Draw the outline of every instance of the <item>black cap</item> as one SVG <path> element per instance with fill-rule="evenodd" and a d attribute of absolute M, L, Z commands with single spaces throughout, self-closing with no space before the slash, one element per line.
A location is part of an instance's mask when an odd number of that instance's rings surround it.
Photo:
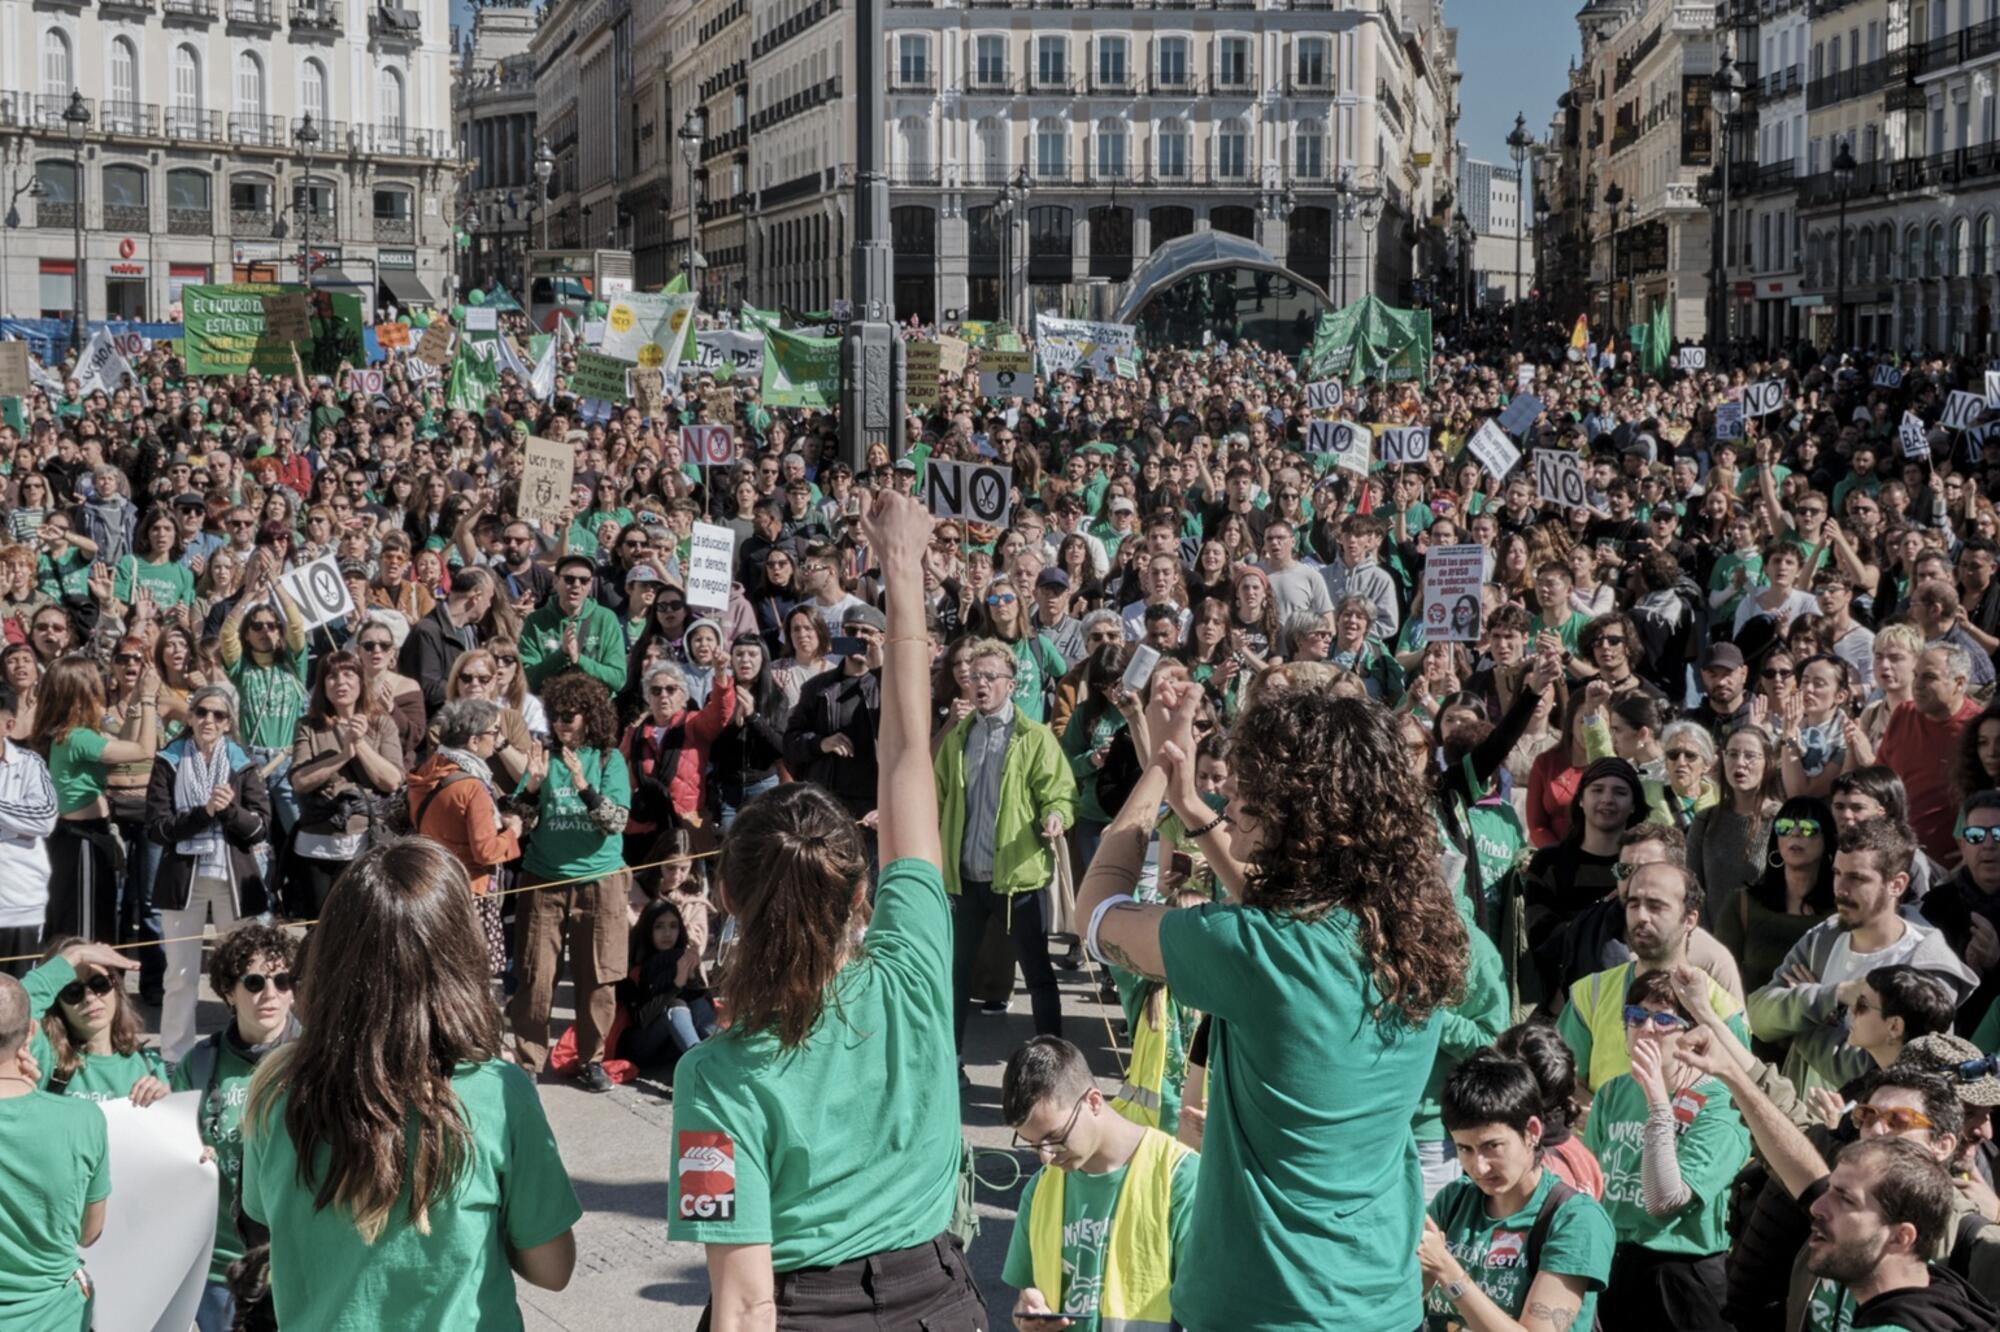
<path fill-rule="evenodd" d="M 555 563 L 555 572 L 559 574 L 569 567 L 580 566 L 587 572 L 594 576 L 596 572 L 596 563 L 589 557 L 581 554 L 573 553 L 565 556 Z"/>
<path fill-rule="evenodd" d="M 171 503 L 173 507 L 184 509 L 206 510 L 207 504 L 205 497 L 197 493 L 190 492 L 175 496 Z"/>

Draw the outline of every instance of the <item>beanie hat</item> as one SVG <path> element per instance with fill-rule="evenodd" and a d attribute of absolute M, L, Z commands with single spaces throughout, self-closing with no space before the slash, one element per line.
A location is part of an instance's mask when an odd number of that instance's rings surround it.
<path fill-rule="evenodd" d="M 1584 794 L 1595 781 L 1610 778 L 1625 782 L 1630 790 L 1633 808 L 1627 819 L 1628 828 L 1644 821 L 1648 814 L 1647 803 L 1639 772 L 1628 760 L 1616 757 L 1598 758 L 1585 767 L 1572 802 L 1572 824 L 1581 818 L 1581 804 Z"/>

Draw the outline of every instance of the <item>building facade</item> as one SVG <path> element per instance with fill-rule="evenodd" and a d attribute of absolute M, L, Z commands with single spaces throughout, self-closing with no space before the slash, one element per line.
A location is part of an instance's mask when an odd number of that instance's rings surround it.
<path fill-rule="evenodd" d="M 533 11 L 524 4 L 507 7 L 487 6 L 474 9 L 472 30 L 462 38 L 453 100 L 456 134 L 469 173 L 464 183 L 467 206 L 462 215 L 468 238 L 463 279 L 466 289 L 502 287 L 521 297 L 526 289 L 526 261 L 538 208 L 533 170 L 536 141 L 534 64 L 529 53 L 536 27 Z"/>
<path fill-rule="evenodd" d="M 1471 275 L 1473 299 L 1483 306 L 1497 306 L 1517 300 L 1536 283 L 1536 236 L 1523 199 L 1522 170 L 1462 156 L 1460 163 L 1458 198 L 1473 235 L 1472 271 Z"/>
<path fill-rule="evenodd" d="M 0 180 L 19 225 L 0 228 L 0 311 L 19 317 L 70 317 L 80 298 L 87 318 L 179 319 L 179 292 L 186 283 L 297 279 L 308 266 L 317 285 L 355 292 L 370 310 L 435 303 L 451 285 L 452 202 L 460 168 L 450 102 L 451 52 L 444 0 L 424 0 L 414 8 L 369 7 L 354 0 L 121 0 L 96 5 L 0 3 Z M 73 104 L 90 114 L 81 127 L 64 118 Z M 309 115 L 316 143 L 299 134 Z M 40 180 L 39 198 L 24 188 L 32 177 Z"/>

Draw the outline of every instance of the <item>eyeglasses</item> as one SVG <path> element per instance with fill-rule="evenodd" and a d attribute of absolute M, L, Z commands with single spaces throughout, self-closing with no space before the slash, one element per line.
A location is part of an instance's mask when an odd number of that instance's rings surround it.
<path fill-rule="evenodd" d="M 2000 827 L 1984 826 L 1967 826 L 1961 830 L 1959 835 L 1969 846 L 1981 846 L 1991 840 L 2000 846 Z"/>
<path fill-rule="evenodd" d="M 1044 1157 L 1051 1157 L 1060 1152 L 1073 1132 L 1089 1093 L 1085 1091 L 1077 1100 L 1061 1134 L 1034 1142 L 1030 1142 L 1022 1138 L 1016 1130 L 1011 1136 L 1014 1149 L 1032 1151 Z"/>
<path fill-rule="evenodd" d="M 268 975 L 261 973 L 247 973 L 240 978 L 239 983 L 246 992 L 253 995 L 261 994 L 268 984 L 281 994 L 290 993 L 293 987 L 293 976 L 287 972 Z"/>
<path fill-rule="evenodd" d="M 518 657 L 514 656 L 505 656 L 494 654 L 494 659 L 496 664 L 504 666 L 512 666 L 518 664 Z"/>
<path fill-rule="evenodd" d="M 231 519 L 227 521 L 227 526 L 233 529 L 249 528 L 255 526 L 254 520 L 248 519 Z"/>
<path fill-rule="evenodd" d="M 1628 1005 L 1623 1010 L 1625 1026 L 1629 1028 L 1651 1027 L 1657 1032 L 1664 1033 L 1686 1029 L 1692 1025 L 1687 1020 L 1672 1012 L 1648 1010 L 1640 1006 Z"/>
<path fill-rule="evenodd" d="M 226 723 L 230 721 L 231 715 L 227 710 L 209 707 L 196 707 L 191 710 L 191 716 L 196 720 L 205 720 Z"/>
<path fill-rule="evenodd" d="M 1856 998 L 1849 1007 L 1850 1015 L 1855 1016 L 1864 1016 L 1879 1009 L 1878 1003 L 1864 994 Z"/>
<path fill-rule="evenodd" d="M 1008 674 L 988 671 L 989 672 L 975 672 L 970 675 L 970 679 L 978 683 L 993 684 L 1011 680 L 1012 676 Z"/>
<path fill-rule="evenodd" d="M 57 994 L 61 1002 L 74 1006 L 83 1002 L 86 992 L 99 996 L 109 994 L 118 984 L 110 975 L 99 973 L 86 980 L 73 981 L 62 988 Z"/>
<path fill-rule="evenodd" d="M 561 581 L 567 586 L 587 586 L 592 582 L 594 576 L 588 575 L 565 574 L 561 576 Z"/>
<path fill-rule="evenodd" d="M 1906 1107 L 1880 1108 L 1865 1104 L 1855 1106 L 1851 1112 L 1852 1122 L 1857 1129 L 1865 1132 L 1880 1123 L 1892 1133 L 1902 1133 L 1917 1129 L 1933 1129 L 1934 1122 L 1922 1112 Z"/>
<path fill-rule="evenodd" d="M 1820 837 L 1823 827 L 1817 819 L 1809 819 L 1779 818 L 1774 821 L 1773 827 L 1778 836 L 1795 836 L 1805 838 Z"/>

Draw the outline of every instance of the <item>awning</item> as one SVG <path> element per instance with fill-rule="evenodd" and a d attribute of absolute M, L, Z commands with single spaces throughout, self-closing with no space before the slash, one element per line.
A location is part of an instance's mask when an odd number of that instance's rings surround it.
<path fill-rule="evenodd" d="M 437 304 L 436 298 L 428 291 L 417 275 L 411 272 L 385 269 L 380 272 L 380 282 L 402 306 L 433 306 Z"/>
<path fill-rule="evenodd" d="M 369 284 L 365 278 L 357 276 L 338 266 L 328 264 L 315 269 L 312 275 L 311 282 L 314 287 L 361 287 Z"/>

